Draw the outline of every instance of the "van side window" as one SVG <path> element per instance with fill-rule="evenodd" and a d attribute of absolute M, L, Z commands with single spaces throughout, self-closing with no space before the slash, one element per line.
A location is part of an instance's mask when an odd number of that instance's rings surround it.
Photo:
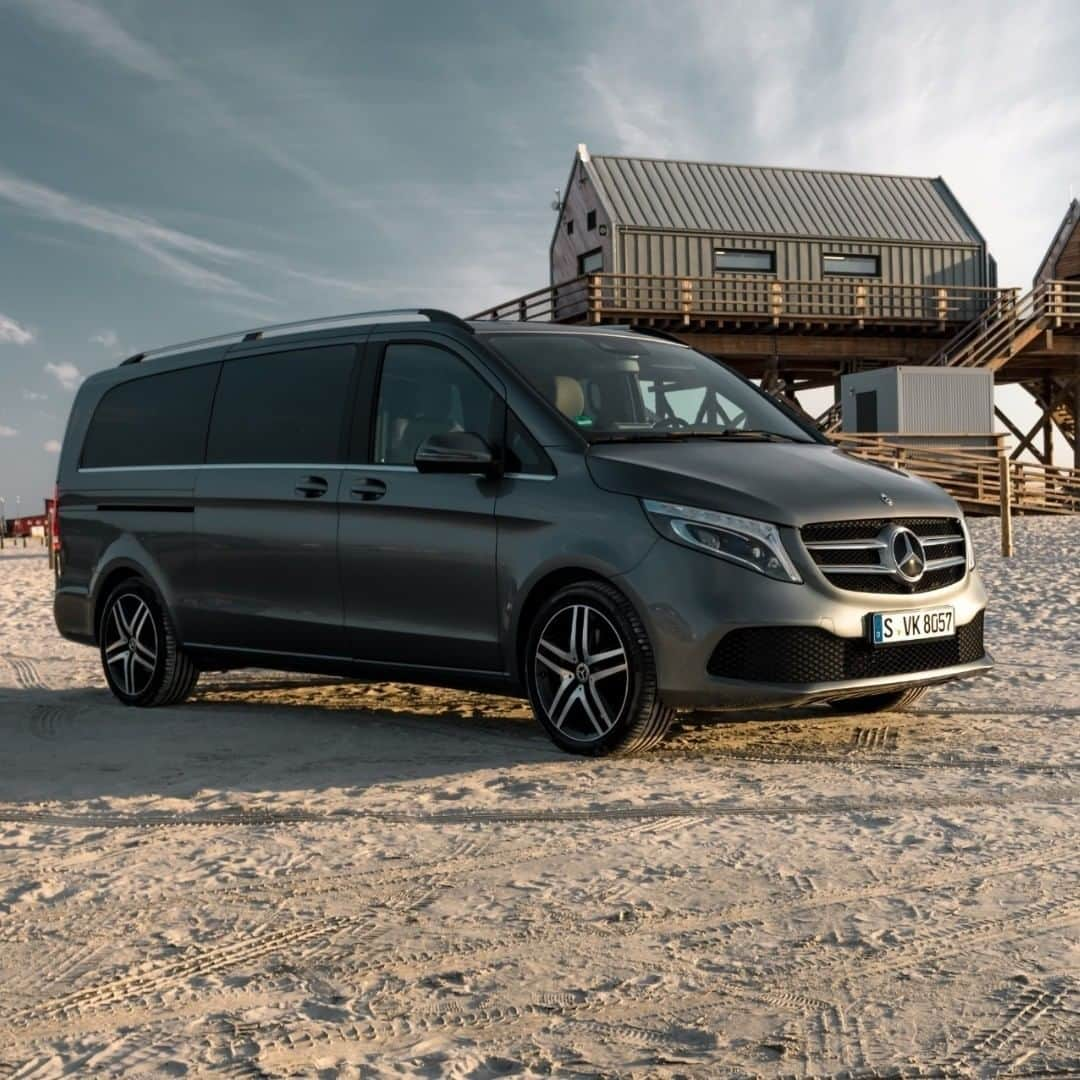
<path fill-rule="evenodd" d="M 375 463 L 412 466 L 417 448 L 432 435 L 456 431 L 471 431 L 490 441 L 496 394 L 461 358 L 440 347 L 415 343 L 389 344 L 384 355 L 375 424 Z"/>
<path fill-rule="evenodd" d="M 331 346 L 259 354 L 226 360 L 214 404 L 207 454 L 208 463 L 326 464 L 339 461 L 342 423 L 356 350 L 352 345 Z"/>
<path fill-rule="evenodd" d="M 202 463 L 211 404 L 220 365 L 215 363 L 136 378 L 115 386 L 104 394 L 92 418 L 82 450 L 81 468 L 170 465 L 197 465 Z"/>
<path fill-rule="evenodd" d="M 530 475 L 554 475 L 554 468 L 547 454 L 514 413 L 508 411 L 506 425 L 506 472 Z"/>

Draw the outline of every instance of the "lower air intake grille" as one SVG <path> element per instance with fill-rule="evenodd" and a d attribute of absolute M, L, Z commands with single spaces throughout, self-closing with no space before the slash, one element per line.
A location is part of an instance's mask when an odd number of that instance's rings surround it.
<path fill-rule="evenodd" d="M 719 677 L 757 682 L 805 684 L 874 678 L 928 671 L 976 661 L 985 655 L 983 640 L 983 615 L 981 611 L 971 622 L 958 628 L 956 637 L 873 648 L 866 639 L 841 638 L 817 627 L 757 627 L 738 629 L 727 634 L 716 647 L 708 665 L 709 674 Z"/>

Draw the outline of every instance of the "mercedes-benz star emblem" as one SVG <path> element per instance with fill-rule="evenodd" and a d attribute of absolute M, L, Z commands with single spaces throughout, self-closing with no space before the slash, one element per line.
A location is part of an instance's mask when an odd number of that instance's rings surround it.
<path fill-rule="evenodd" d="M 894 526 L 889 529 L 884 537 L 893 568 L 893 576 L 899 581 L 905 584 L 915 584 L 922 578 L 926 567 L 926 556 L 922 543 L 916 534 L 905 526 Z"/>
<path fill-rule="evenodd" d="M 892 506 L 894 501 L 887 493 L 880 493 L 880 498 L 883 503 L 888 506 Z"/>

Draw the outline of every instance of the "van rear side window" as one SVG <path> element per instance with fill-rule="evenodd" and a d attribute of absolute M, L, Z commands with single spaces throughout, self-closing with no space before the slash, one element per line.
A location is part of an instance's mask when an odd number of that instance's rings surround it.
<path fill-rule="evenodd" d="M 206 461 L 220 464 L 303 463 L 333 463 L 339 461 L 341 429 L 356 350 L 351 344 L 299 350 L 286 350 L 226 360 L 214 406 Z"/>
<path fill-rule="evenodd" d="M 82 451 L 81 468 L 99 468 L 134 466 L 193 465 L 202 464 L 211 405 L 219 369 L 219 364 L 210 364 L 135 379 L 113 387 L 102 398 L 91 421 Z"/>

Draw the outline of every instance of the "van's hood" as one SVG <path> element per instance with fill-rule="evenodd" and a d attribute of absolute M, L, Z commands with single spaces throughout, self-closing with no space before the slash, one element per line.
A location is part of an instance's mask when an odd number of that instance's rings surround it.
<path fill-rule="evenodd" d="M 952 498 L 936 485 L 908 474 L 854 458 L 829 445 L 812 443 L 773 443 L 761 441 L 690 439 L 685 441 L 594 444 L 587 455 L 589 471 L 600 488 L 619 493 L 727 512 L 796 527 L 816 521 L 903 516 L 957 516 L 959 512 Z"/>

